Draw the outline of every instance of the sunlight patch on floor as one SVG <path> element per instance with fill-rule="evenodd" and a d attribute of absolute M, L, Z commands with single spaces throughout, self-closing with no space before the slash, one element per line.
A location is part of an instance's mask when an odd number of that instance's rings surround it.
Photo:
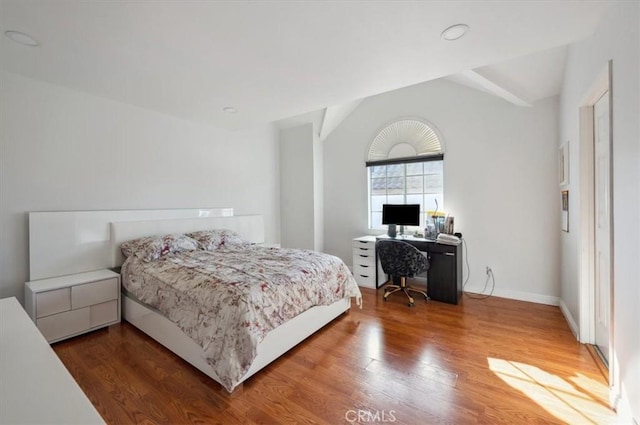
<path fill-rule="evenodd" d="M 366 355 L 371 358 L 379 358 L 382 354 L 382 349 L 383 337 L 379 329 L 373 329 L 368 332 L 366 344 Z"/>
<path fill-rule="evenodd" d="M 494 358 L 488 358 L 489 369 L 513 388 L 518 390 L 531 399 L 555 417 L 570 424 L 578 423 L 583 424 L 618 424 L 615 413 L 608 408 L 607 399 L 608 390 L 605 384 L 598 382 L 579 373 L 565 379 L 534 366 L 523 363 Z"/>

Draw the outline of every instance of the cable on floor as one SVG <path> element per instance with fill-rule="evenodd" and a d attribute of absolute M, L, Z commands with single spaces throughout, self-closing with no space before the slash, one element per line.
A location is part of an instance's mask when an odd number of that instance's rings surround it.
<path fill-rule="evenodd" d="M 469 280 L 470 276 L 470 269 L 467 252 L 468 250 L 465 238 L 461 238 L 463 245 L 465 262 L 467 267 L 467 275 L 463 283 L 463 294 L 472 299 L 481 300 L 487 299 L 492 296 L 495 288 L 495 277 L 491 268 L 488 268 L 484 287 L 479 294 L 471 293 L 464 290 Z M 490 278 L 492 282 L 490 292 L 489 294 L 485 294 Z"/>

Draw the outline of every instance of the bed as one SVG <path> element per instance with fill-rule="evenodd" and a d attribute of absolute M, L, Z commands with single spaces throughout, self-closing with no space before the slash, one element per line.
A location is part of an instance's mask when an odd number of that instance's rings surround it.
<path fill-rule="evenodd" d="M 123 315 L 125 319 L 223 386 L 230 393 L 236 392 L 249 377 L 350 308 L 352 297 L 360 303 L 360 292 L 352 276 L 342 261 L 333 256 L 307 251 L 263 247 L 264 227 L 261 215 L 224 217 L 120 222 L 111 224 L 111 239 L 114 264 L 122 267 L 123 299 Z M 184 249 L 147 261 L 129 249 L 127 260 L 122 254 L 121 245 L 129 241 L 152 235 L 173 235 L 172 243 L 181 246 L 187 242 L 176 235 L 219 234 L 213 229 L 225 229 L 238 235 L 241 240 L 220 245 L 215 249 L 203 249 L 201 242 L 197 249 Z M 141 248 L 133 243 L 134 251 Z"/>

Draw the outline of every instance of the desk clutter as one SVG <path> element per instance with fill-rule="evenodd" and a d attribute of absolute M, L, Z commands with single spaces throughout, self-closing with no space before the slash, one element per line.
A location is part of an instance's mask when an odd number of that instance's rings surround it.
<path fill-rule="evenodd" d="M 438 243 L 452 245 L 459 245 L 461 242 L 460 238 L 454 235 L 443 233 L 439 233 L 436 239 L 437 244 Z"/>
<path fill-rule="evenodd" d="M 431 211 L 426 211 L 425 232 L 424 234 L 427 239 L 436 239 L 441 234 L 454 235 L 454 217 L 443 212 Z"/>

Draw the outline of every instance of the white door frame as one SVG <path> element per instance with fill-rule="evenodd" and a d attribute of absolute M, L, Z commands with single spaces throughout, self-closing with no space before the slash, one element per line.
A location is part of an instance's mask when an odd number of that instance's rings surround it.
<path fill-rule="evenodd" d="M 617 380 L 618 372 L 614 349 L 613 331 L 614 327 L 614 282 L 613 261 L 614 257 L 613 236 L 613 214 L 614 210 L 613 199 L 613 115 L 612 83 L 612 61 L 610 60 L 605 68 L 584 96 L 579 106 L 579 180 L 580 206 L 579 210 L 580 236 L 580 319 L 580 333 L 579 338 L 580 342 L 588 344 L 595 344 L 595 203 L 594 195 L 595 191 L 594 148 L 594 121 L 593 112 L 595 103 L 608 91 L 609 101 L 609 112 L 610 174 L 610 228 L 611 232 L 610 243 L 610 310 L 609 333 L 609 381 L 610 395 L 610 403 L 614 406 L 619 394 Z"/>

